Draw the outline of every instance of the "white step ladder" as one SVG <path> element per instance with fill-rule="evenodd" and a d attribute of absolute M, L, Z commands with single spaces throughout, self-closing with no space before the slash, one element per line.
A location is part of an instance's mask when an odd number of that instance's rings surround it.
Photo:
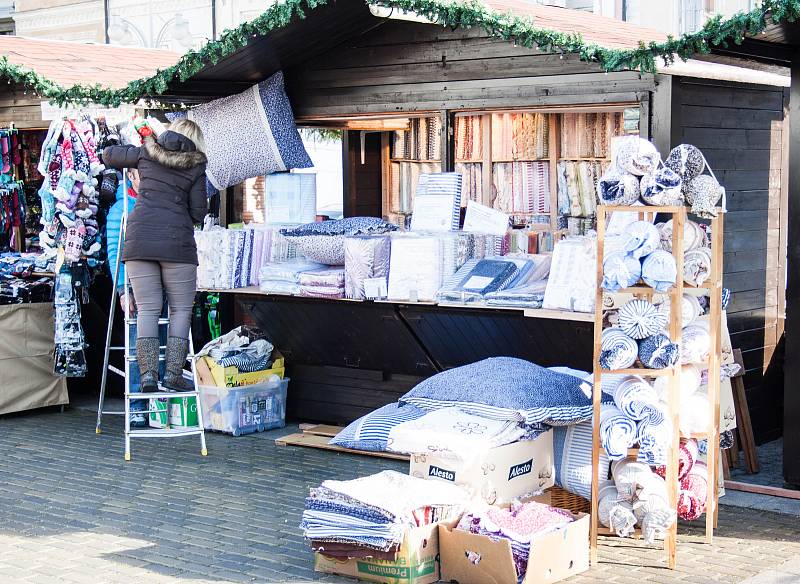
<path fill-rule="evenodd" d="M 96 423 L 96 433 L 101 434 L 102 415 L 124 415 L 125 444 L 124 457 L 127 462 L 131 459 L 130 443 L 132 438 L 158 438 L 199 435 L 201 444 L 201 455 L 206 456 L 207 452 L 196 370 L 194 364 L 194 348 L 191 330 L 189 337 L 189 355 L 187 356 L 195 389 L 191 391 L 172 391 L 165 388 L 159 383 L 159 392 L 134 393 L 130 392 L 130 365 L 137 360 L 131 349 L 131 327 L 137 323 L 137 318 L 124 314 L 125 341 L 123 346 L 112 346 L 112 339 L 114 316 L 118 298 L 117 287 L 128 216 L 127 169 L 122 172 L 123 204 L 123 214 L 121 222 L 118 243 L 118 251 L 113 273 L 113 285 L 107 329 L 102 376 Z M 166 400 L 173 398 L 192 398 L 196 400 L 197 425 L 171 428 L 131 428 L 131 400 L 147 400 L 159 398 Z M 109 371 L 125 379 L 124 411 L 104 411 L 104 405 L 107 382 Z M 110 364 L 110 351 L 124 351 L 124 371 Z M 125 271 L 124 282 L 124 290 L 128 299 L 133 298 L 127 271 Z M 144 414 L 147 419 L 150 413 L 163 411 L 163 409 L 152 409 L 149 404 L 147 410 L 134 412 Z M 159 363 L 165 360 L 165 346 L 160 345 Z M 169 318 L 159 318 L 159 333 L 161 328 L 169 323 Z M 167 405 L 167 417 L 170 410 Z"/>

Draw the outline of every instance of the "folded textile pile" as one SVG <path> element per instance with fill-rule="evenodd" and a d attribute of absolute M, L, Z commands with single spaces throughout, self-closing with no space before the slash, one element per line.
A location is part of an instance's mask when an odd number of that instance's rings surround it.
<path fill-rule="evenodd" d="M 597 247 L 595 238 L 586 236 L 565 238 L 555 245 L 552 262 L 543 304 L 543 308 L 550 309 L 563 309 L 584 312 L 593 312 L 596 293 L 596 275 Z"/>
<path fill-rule="evenodd" d="M 519 582 L 526 576 L 531 545 L 535 545 L 536 538 L 559 529 L 574 521 L 574 517 L 567 511 L 533 501 L 522 503 L 517 501 L 509 508 L 488 507 L 479 511 L 467 513 L 460 520 L 457 528 L 474 534 L 488 536 L 493 540 L 506 539 L 510 542 L 513 559 Z"/>
<path fill-rule="evenodd" d="M 373 235 L 387 233 L 397 230 L 397 226 L 374 217 L 350 217 L 342 220 L 332 220 L 310 223 L 291 228 L 281 229 L 280 233 L 291 240 L 298 248 L 301 253 L 308 259 L 322 264 L 343 266 L 345 264 L 344 245 L 346 237 L 357 235 Z"/>
<path fill-rule="evenodd" d="M 385 235 L 377 235 L 375 236 L 354 236 L 346 238 L 344 246 L 345 258 L 345 297 L 355 299 L 365 299 L 364 280 L 372 278 L 388 278 L 391 249 L 391 239 Z"/>
<path fill-rule="evenodd" d="M 328 298 L 330 299 L 343 298 L 345 294 L 345 270 L 342 268 L 328 268 L 326 269 L 305 271 L 300 273 L 298 281 L 299 287 L 299 295 L 306 297 Z"/>
<path fill-rule="evenodd" d="M 450 281 L 437 292 L 436 298 L 440 301 L 459 302 L 467 302 L 481 300 L 485 294 L 508 288 L 511 283 L 522 269 L 529 270 L 533 264 L 527 260 L 516 260 L 497 257 L 479 259 L 474 265 L 469 262 L 459 270 L 453 280 L 460 277 L 455 285 L 450 287 Z M 469 271 L 465 270 L 466 265 L 471 265 Z"/>
<path fill-rule="evenodd" d="M 300 294 L 300 275 L 305 272 L 319 270 L 325 267 L 321 264 L 301 259 L 295 259 L 290 261 L 266 264 L 260 268 L 259 277 L 259 287 L 262 292 L 273 294 L 296 295 Z"/>
<path fill-rule="evenodd" d="M 448 483 L 437 481 L 428 481 L 392 471 L 383 472 L 349 481 L 324 481 L 320 487 L 311 489 L 301 523 L 305 538 L 313 542 L 317 550 L 330 543 L 351 546 L 352 550 L 336 546 L 336 557 L 362 557 L 369 550 L 384 552 L 396 551 L 408 529 L 460 517 L 468 495 L 461 489 Z"/>
<path fill-rule="evenodd" d="M 519 422 L 514 420 L 494 420 L 463 412 L 457 407 L 448 407 L 430 412 L 419 418 L 402 423 L 390 429 L 387 447 L 389 451 L 404 453 L 434 453 L 445 458 L 467 461 L 473 460 L 487 453 L 490 449 L 515 442 L 528 436 L 530 432 L 521 426 Z M 542 431 L 533 431 L 537 434 Z"/>

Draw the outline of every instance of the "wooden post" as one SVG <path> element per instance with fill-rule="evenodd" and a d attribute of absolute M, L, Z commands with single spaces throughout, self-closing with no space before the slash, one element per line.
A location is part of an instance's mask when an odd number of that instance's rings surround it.
<path fill-rule="evenodd" d="M 481 124 L 482 156 L 482 167 L 481 171 L 482 187 L 482 191 L 481 202 L 485 205 L 491 207 L 493 202 L 492 192 L 493 188 L 492 138 L 492 114 L 484 114 L 480 116 Z"/>
<path fill-rule="evenodd" d="M 392 188 L 391 140 L 392 132 L 381 132 L 381 161 L 382 217 L 386 220 L 391 212 Z"/>
<path fill-rule="evenodd" d="M 548 114 L 549 132 L 549 153 L 550 161 L 549 168 L 550 178 L 549 182 L 550 192 L 550 224 L 551 230 L 555 233 L 558 227 L 558 164 L 561 150 L 560 139 L 560 116 L 555 114 Z"/>
<path fill-rule="evenodd" d="M 440 110 L 441 128 L 441 166 L 442 172 L 450 172 L 454 171 L 455 165 L 455 134 L 454 130 L 455 124 L 455 114 L 449 110 Z"/>
<path fill-rule="evenodd" d="M 600 450 L 602 446 L 600 440 L 600 411 L 602 387 L 602 373 L 600 365 L 600 358 L 603 322 L 603 290 L 601 284 L 603 277 L 603 266 L 605 231 L 607 218 L 605 206 L 600 205 L 597 209 L 597 243 L 596 276 L 597 285 L 595 303 L 595 314 L 593 360 L 594 381 L 592 394 L 593 404 L 592 472 L 591 485 L 590 559 L 593 566 L 598 562 L 597 551 L 598 525 L 599 481 L 598 474 Z"/>

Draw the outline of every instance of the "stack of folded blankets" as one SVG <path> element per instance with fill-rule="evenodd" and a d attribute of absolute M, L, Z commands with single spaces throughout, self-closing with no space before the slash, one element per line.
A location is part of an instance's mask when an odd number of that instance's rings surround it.
<path fill-rule="evenodd" d="M 328 298 L 332 299 L 343 298 L 345 294 L 345 273 L 343 267 L 330 267 L 324 269 L 304 271 L 299 274 L 299 295 L 306 297 Z"/>
<path fill-rule="evenodd" d="M 567 511 L 534 501 L 524 502 L 516 501 L 508 508 L 490 507 L 466 513 L 458 523 L 457 528 L 474 534 L 487 536 L 494 540 L 506 539 L 510 542 L 513 559 L 517 574 L 518 581 L 522 582 L 526 574 L 531 547 L 537 538 L 562 528 L 574 521 L 574 517 Z"/>
<path fill-rule="evenodd" d="M 275 263 L 268 263 L 261 267 L 259 275 L 260 289 L 263 292 L 273 294 L 296 295 L 300 295 L 300 280 L 301 274 L 326 269 L 324 265 L 301 259 L 295 259 L 290 261 Z"/>
<path fill-rule="evenodd" d="M 311 489 L 302 518 L 301 528 L 314 550 L 328 556 L 339 558 L 372 558 L 394 560 L 407 531 L 413 528 L 459 518 L 467 501 L 467 493 L 454 485 L 438 481 L 428 481 L 392 471 L 384 471 L 377 474 L 348 481 L 324 481 L 320 487 Z"/>

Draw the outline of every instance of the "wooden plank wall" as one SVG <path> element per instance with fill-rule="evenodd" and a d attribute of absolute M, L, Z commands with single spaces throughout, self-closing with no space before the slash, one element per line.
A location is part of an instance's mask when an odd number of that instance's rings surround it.
<path fill-rule="evenodd" d="M 41 115 L 41 98 L 36 97 L 32 92 L 26 94 L 21 86 L 14 84 L 4 86 L 4 90 L 0 96 L 0 126 L 6 127 L 12 122 L 18 129 L 37 129 L 49 127 L 49 122 L 43 122 Z"/>
<path fill-rule="evenodd" d="M 727 190 L 728 213 L 725 219 L 724 270 L 724 286 L 732 290 L 732 299 L 727 313 L 733 346 L 742 349 L 746 369 L 745 384 L 756 438 L 760 443 L 779 437 L 782 431 L 783 387 L 765 380 L 764 374 L 771 361 L 781 334 L 785 289 L 785 247 L 781 235 L 781 207 L 786 198 L 785 170 L 783 140 L 785 99 L 783 88 L 737 84 L 684 78 L 673 84 L 672 111 L 673 143 L 691 143 L 701 148 L 715 174 Z"/>
<path fill-rule="evenodd" d="M 317 117 L 373 113 L 514 107 L 634 102 L 654 87 L 653 76 L 630 72 L 606 75 L 595 66 L 582 62 L 575 55 L 559 56 L 517 46 L 502 40 L 489 38 L 479 30 L 458 30 L 415 23 L 388 20 L 363 35 L 350 40 L 321 56 L 315 56 L 301 65 L 285 71 L 287 88 L 296 117 L 310 119 Z"/>

